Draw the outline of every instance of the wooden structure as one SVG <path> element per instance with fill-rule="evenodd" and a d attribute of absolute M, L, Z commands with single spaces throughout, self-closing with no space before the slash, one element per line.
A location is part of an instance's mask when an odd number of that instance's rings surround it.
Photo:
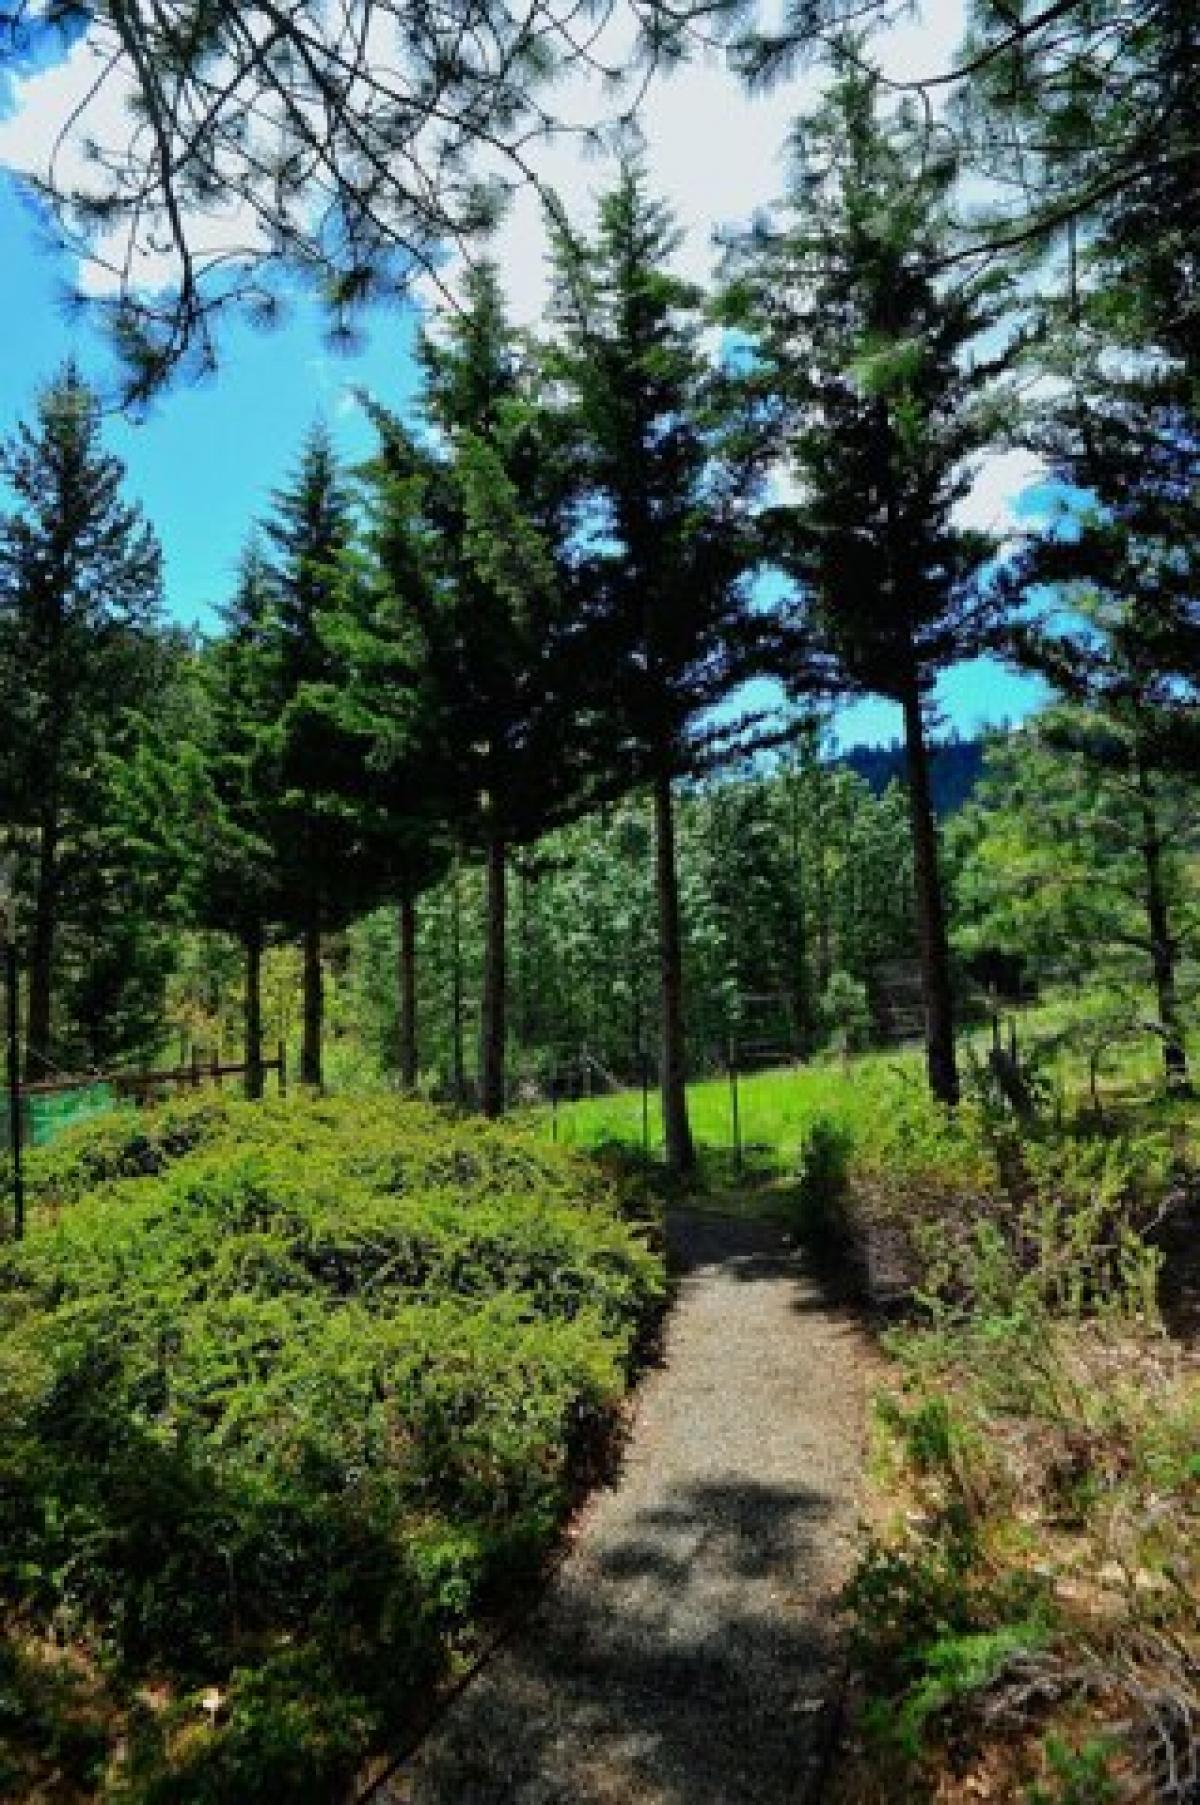
<path fill-rule="evenodd" d="M 20 1099 L 59 1094 L 95 1086 L 108 1085 L 118 1097 L 144 1098 L 148 1093 L 174 1086 L 178 1088 L 197 1088 L 206 1082 L 221 1085 L 226 1078 L 245 1077 L 250 1068 L 246 1062 L 223 1063 L 215 1056 L 205 1061 L 197 1053 L 188 1065 L 134 1072 L 127 1071 L 95 1072 L 84 1075 L 65 1075 L 20 1084 Z M 260 1067 L 262 1074 L 277 1073 L 280 1094 L 286 1094 L 287 1082 L 286 1047 L 280 1042 L 275 1058 L 261 1060 Z"/>

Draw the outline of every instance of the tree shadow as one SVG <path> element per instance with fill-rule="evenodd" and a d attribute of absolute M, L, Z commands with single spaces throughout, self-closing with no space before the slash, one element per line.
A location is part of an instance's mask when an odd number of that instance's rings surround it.
<path fill-rule="evenodd" d="M 813 1797 L 828 1739 L 839 1654 L 833 1553 L 846 1510 L 822 1461 L 812 1481 L 783 1483 L 738 1470 L 668 1482 L 638 1506 L 634 1473 L 632 1508 L 602 1509 L 532 1615 L 455 1702 L 412 1761 L 377 1795 L 373 1805 L 794 1805 Z M 682 1289 L 713 1269 L 740 1285 L 794 1286 L 788 1308 L 828 1309 L 803 1258 L 770 1225 L 672 1209 L 666 1220 L 673 1273 Z M 653 1433 L 639 1460 L 654 1460 Z"/>
<path fill-rule="evenodd" d="M 795 1805 L 806 1796 L 822 1753 L 837 1646 L 828 1588 L 814 1574 L 811 1592 L 804 1584 L 817 1538 L 832 1504 L 820 1491 L 744 1482 L 694 1484 L 669 1491 L 663 1505 L 637 1515 L 618 1540 L 571 1564 L 515 1640 L 458 1701 L 409 1774 L 381 1797 L 395 1805 L 550 1805 Z"/>

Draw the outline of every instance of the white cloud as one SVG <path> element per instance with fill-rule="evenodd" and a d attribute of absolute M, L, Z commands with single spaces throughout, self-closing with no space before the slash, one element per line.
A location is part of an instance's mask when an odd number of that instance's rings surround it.
<path fill-rule="evenodd" d="M 762 95 L 748 95 L 716 52 L 652 83 L 638 114 L 651 185 L 672 208 L 686 237 L 679 266 L 692 279 L 707 280 L 718 259 L 713 237 L 722 228 L 742 226 L 781 193 L 786 179 L 786 145 L 793 122 L 818 99 L 822 78 L 812 70 Z M 528 189 L 517 195 L 497 238 L 496 251 L 516 317 L 529 324 L 539 317 L 546 297 L 545 234 L 538 194 Z M 963 34 L 964 0 L 929 0 L 925 7 L 889 32 L 879 48 L 885 74 L 902 82 L 946 69 Z M 612 163 L 582 153 L 576 140 L 567 137 L 543 148 L 533 159 L 539 179 L 555 192 L 572 221 L 586 221 L 612 175 Z M 577 81 L 555 98 L 567 117 L 580 122 L 595 116 L 595 93 Z"/>
<path fill-rule="evenodd" d="M 749 98 L 715 53 L 651 84 L 639 113 L 652 181 L 676 211 L 687 236 L 685 268 L 699 279 L 711 270 L 714 228 L 743 222 L 782 187 L 783 148 L 790 123 L 814 97 L 818 83 L 812 73 L 779 87 L 765 98 Z M 81 39 L 59 63 L 13 82 L 9 116 L 0 122 L 0 163 L 17 172 L 45 176 L 53 163 L 58 186 L 88 188 L 95 175 L 88 144 L 121 155 L 137 126 L 128 106 L 132 84 L 120 63 L 110 68 L 97 38 Z M 889 31 L 881 49 L 886 70 L 900 79 L 944 68 L 961 34 L 964 0 L 928 0 L 924 10 Z M 497 247 L 519 317 L 535 318 L 545 293 L 543 228 L 537 194 L 528 189 L 517 196 Z M 558 192 L 572 216 L 586 215 L 611 171 L 581 151 L 578 138 L 566 135 L 528 153 L 539 178 Z M 249 210 L 233 202 L 192 222 L 199 261 L 262 242 Z M 556 116 L 581 126 L 603 120 L 606 102 L 595 81 L 576 76 L 560 85 L 548 99 Z M 129 269 L 135 285 L 152 291 L 176 274 L 174 259 L 157 234 L 153 245 L 144 236 Z M 79 275 L 86 293 L 111 294 L 120 283 L 125 244 L 110 236 L 97 247 L 110 265 L 84 262 Z M 620 27 L 613 26 L 594 52 L 609 63 L 621 63 Z"/>
<path fill-rule="evenodd" d="M 98 186 L 95 150 L 121 159 L 139 126 L 129 106 L 134 84 L 126 69 L 90 38 L 84 37 L 60 61 L 11 83 L 10 111 L 0 122 L 0 164 L 19 176 L 49 180 L 57 193 L 86 193 Z M 177 278 L 179 264 L 168 246 L 165 223 L 147 222 L 132 245 L 124 229 L 97 236 L 92 257 L 80 257 L 76 274 L 81 292 L 94 298 L 117 294 L 124 283 L 150 294 Z M 193 216 L 191 246 L 197 265 L 246 249 L 260 248 L 264 241 L 253 215 L 245 206 L 231 202 Z M 76 249 L 68 237 L 66 249 Z"/>
<path fill-rule="evenodd" d="M 760 96 L 748 95 L 715 52 L 651 83 L 638 114 L 651 185 L 673 209 L 685 237 L 679 266 L 699 282 L 711 276 L 718 254 L 714 236 L 720 229 L 741 226 L 784 188 L 788 133 L 795 120 L 819 95 L 820 77 L 811 71 Z M 131 82 L 120 66 L 109 68 L 94 44 L 84 39 L 60 62 L 12 83 L 10 112 L 0 123 L 0 163 L 21 174 L 54 175 L 58 186 L 88 188 L 96 175 L 89 144 L 120 153 L 136 126 L 129 108 Z M 515 317 L 532 325 L 542 313 L 547 292 L 546 235 L 537 190 L 527 186 L 516 194 L 494 245 Z M 965 0 L 926 0 L 926 6 L 890 30 L 881 46 L 884 71 L 898 82 L 945 70 L 962 36 Z M 555 191 L 571 220 L 586 222 L 613 174 L 612 163 L 584 150 L 577 135 L 565 134 L 528 152 L 539 180 Z M 1035 459 L 1020 451 L 988 458 L 962 514 L 965 522 L 1004 534 L 1013 530 L 1015 498 L 1041 474 Z M 245 208 L 232 204 L 193 221 L 200 261 L 260 242 L 254 220 Z M 559 85 L 552 96 L 556 116 L 582 128 L 603 119 L 605 103 L 594 82 L 577 76 Z M 130 274 L 135 285 L 153 291 L 177 274 L 174 258 L 160 243 L 135 250 Z M 120 268 L 84 260 L 79 265 L 80 286 L 93 297 L 115 293 L 121 282 Z M 354 406 L 349 391 L 320 371 L 320 386 L 340 415 Z M 125 246 L 112 237 L 98 246 L 110 263 L 119 266 Z M 611 62 L 621 61 L 621 41 L 611 36 L 597 50 Z"/>
<path fill-rule="evenodd" d="M 1021 449 L 993 453 L 983 460 L 972 489 L 956 512 L 961 526 L 996 535 L 1002 539 L 1011 537 L 1022 524 L 1016 511 L 1016 504 L 1024 490 L 1045 479 L 1045 466 L 1034 453 Z"/>

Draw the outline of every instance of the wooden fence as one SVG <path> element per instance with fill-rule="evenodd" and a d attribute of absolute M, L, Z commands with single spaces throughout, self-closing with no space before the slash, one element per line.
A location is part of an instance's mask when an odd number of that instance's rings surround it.
<path fill-rule="evenodd" d="M 22 1100 L 106 1086 L 117 1096 L 138 1098 L 148 1092 L 173 1086 L 180 1088 L 197 1088 L 206 1083 L 221 1085 L 226 1078 L 244 1078 L 251 1069 L 246 1062 L 223 1063 L 215 1056 L 206 1060 L 196 1055 L 190 1063 L 174 1067 L 137 1071 L 94 1072 L 83 1076 L 64 1075 L 22 1083 L 19 1090 Z M 287 1093 L 287 1062 L 285 1046 L 280 1042 L 275 1058 L 261 1060 L 259 1068 L 264 1077 L 273 1073 L 277 1074 L 280 1094 Z"/>

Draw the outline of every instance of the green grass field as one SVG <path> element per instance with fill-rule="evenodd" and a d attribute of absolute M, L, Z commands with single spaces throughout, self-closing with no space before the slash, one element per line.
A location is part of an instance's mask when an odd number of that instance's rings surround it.
<path fill-rule="evenodd" d="M 870 1055 L 846 1065 L 833 1062 L 773 1069 L 739 1077 L 737 1091 L 741 1143 L 749 1163 L 773 1162 L 787 1167 L 814 1121 L 826 1117 L 844 1121 L 868 1142 L 890 1094 L 921 1084 L 920 1060 L 906 1052 L 893 1055 Z M 543 1108 L 536 1113 L 543 1128 L 568 1147 L 589 1148 L 615 1143 L 659 1155 L 663 1144 L 661 1101 L 655 1089 L 646 1100 L 646 1120 L 640 1091 L 628 1091 L 560 1105 L 556 1113 Z M 735 1144 L 733 1094 L 729 1079 L 722 1077 L 696 1082 L 688 1088 L 692 1131 L 702 1153 L 722 1159 L 731 1154 Z"/>
<path fill-rule="evenodd" d="M 727 1076 L 699 1080 L 689 1087 L 689 1111 L 700 1169 L 689 1189 L 721 1209 L 793 1216 L 806 1145 L 817 1124 L 854 1149 L 857 1169 L 874 1177 L 879 1193 L 900 1192 L 920 1174 L 937 1171 L 946 1187 L 971 1195 L 994 1177 L 980 1083 L 992 1034 L 989 1028 L 974 1028 L 960 1042 L 964 1104 L 950 1112 L 929 1098 L 922 1049 L 912 1044 L 844 1061 L 834 1056 L 738 1077 L 736 1128 L 732 1084 Z M 1090 1024 L 1072 998 L 1054 998 L 1022 1012 L 1016 1023 L 1022 1063 L 1034 1077 L 1040 1121 L 1096 1128 L 1089 1070 Z M 1163 1093 L 1159 1043 L 1146 1035 L 1107 1047 L 1098 1072 L 1098 1092 L 1106 1124 L 1137 1133 L 1168 1128 L 1177 1142 L 1195 1146 L 1196 1116 L 1187 1103 Z M 661 1103 L 656 1088 L 593 1097 L 528 1112 L 534 1131 L 569 1148 L 588 1150 L 613 1146 L 660 1162 L 663 1146 Z"/>

